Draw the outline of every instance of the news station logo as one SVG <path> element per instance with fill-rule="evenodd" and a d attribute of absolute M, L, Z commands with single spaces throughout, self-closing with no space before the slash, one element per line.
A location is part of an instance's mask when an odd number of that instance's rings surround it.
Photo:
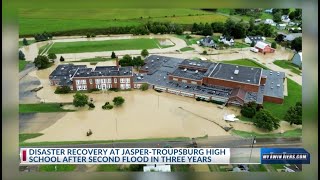
<path fill-rule="evenodd" d="M 310 155 L 305 149 L 301 148 L 262 148 L 261 151 L 261 163 L 264 164 L 310 164 Z"/>

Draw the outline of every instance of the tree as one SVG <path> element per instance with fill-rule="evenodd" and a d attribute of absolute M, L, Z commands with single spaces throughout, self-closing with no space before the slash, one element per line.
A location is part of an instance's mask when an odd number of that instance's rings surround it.
<path fill-rule="evenodd" d="M 278 23 L 281 22 L 281 12 L 278 12 L 274 14 L 273 17 L 274 22 Z"/>
<path fill-rule="evenodd" d="M 254 102 L 250 102 L 245 104 L 241 107 L 241 111 L 240 112 L 244 117 L 253 118 L 256 113 L 257 109 L 257 104 Z"/>
<path fill-rule="evenodd" d="M 140 87 L 141 90 L 143 91 L 148 90 L 149 86 L 147 83 L 143 83 Z"/>
<path fill-rule="evenodd" d="M 245 25 L 242 23 L 238 23 L 235 25 L 235 29 L 236 29 L 234 32 L 233 30 L 231 35 L 235 37 L 234 38 L 238 39 L 243 38 L 246 36 L 246 32 Z"/>
<path fill-rule="evenodd" d="M 116 96 L 113 100 L 113 102 L 115 106 L 119 106 L 123 104 L 125 101 L 125 99 L 123 97 L 119 96 L 117 98 Z"/>
<path fill-rule="evenodd" d="M 299 125 L 302 124 L 302 104 L 301 102 L 297 102 L 295 106 L 290 107 L 286 114 L 284 118 L 284 120 L 290 123 L 290 125 L 295 124 Z"/>
<path fill-rule="evenodd" d="M 147 49 L 143 49 L 141 52 L 141 56 L 145 57 L 149 55 L 149 51 L 148 53 Z"/>
<path fill-rule="evenodd" d="M 289 17 L 292 21 L 293 20 L 295 19 L 295 15 L 296 15 L 295 11 L 293 11 L 289 13 Z"/>
<path fill-rule="evenodd" d="M 19 52 L 19 60 L 25 60 L 25 55 L 20 49 Z"/>
<path fill-rule="evenodd" d="M 271 131 L 275 129 L 278 129 L 280 125 L 279 124 L 280 120 L 276 118 L 275 118 L 271 115 L 269 111 L 261 109 L 255 116 L 254 121 L 254 125 L 259 128 L 265 129 L 269 131 Z"/>
<path fill-rule="evenodd" d="M 302 50 L 302 37 L 297 37 L 299 38 L 295 38 L 291 43 L 291 48 L 297 51 L 298 52 Z"/>
<path fill-rule="evenodd" d="M 211 36 L 213 32 L 212 29 L 212 28 L 207 22 L 204 26 L 204 29 L 202 31 L 202 35 L 206 36 L 209 35 Z"/>
<path fill-rule="evenodd" d="M 285 8 L 287 9 L 282 9 L 282 14 L 287 15 L 289 14 L 290 10 L 291 9 Z"/>
<path fill-rule="evenodd" d="M 114 51 L 112 51 L 111 58 L 114 59 L 116 58 L 116 55 Z"/>
<path fill-rule="evenodd" d="M 88 96 L 82 93 L 77 92 L 73 97 L 74 97 L 73 101 L 73 105 L 76 107 L 81 107 L 85 106 L 88 102 Z"/>
<path fill-rule="evenodd" d="M 213 32 L 222 33 L 224 32 L 224 23 L 222 22 L 215 22 L 211 23 L 211 25 Z"/>
<path fill-rule="evenodd" d="M 252 31 L 253 30 L 255 25 L 255 21 L 254 18 L 251 18 L 249 21 L 249 31 Z"/>
<path fill-rule="evenodd" d="M 204 55 L 207 55 L 207 51 L 205 49 L 203 52 Z"/>
<path fill-rule="evenodd" d="M 29 44 L 26 38 L 23 38 L 23 45 L 28 46 L 26 45 L 30 45 Z"/>
<path fill-rule="evenodd" d="M 124 55 L 122 59 L 119 60 L 119 65 L 124 66 L 132 66 L 133 65 L 132 58 L 131 56 L 127 54 L 128 55 Z"/>
<path fill-rule="evenodd" d="M 54 93 L 57 94 L 66 94 L 70 92 L 71 92 L 71 88 L 68 86 L 58 86 L 55 91 Z"/>
<path fill-rule="evenodd" d="M 136 56 L 138 57 L 134 57 L 132 60 L 132 65 L 138 67 L 140 67 L 144 65 L 144 60 L 141 59 L 141 56 Z"/>
<path fill-rule="evenodd" d="M 233 32 L 235 31 L 235 27 L 236 23 L 232 20 L 229 18 L 228 18 L 225 23 L 225 30 L 224 35 L 228 36 L 232 36 Z"/>
<path fill-rule="evenodd" d="M 277 46 L 276 42 L 272 42 L 271 45 L 272 48 L 276 49 L 277 47 Z"/>
<path fill-rule="evenodd" d="M 197 23 L 194 23 L 191 29 L 192 34 L 193 33 L 197 33 L 199 31 L 199 27 Z"/>
<path fill-rule="evenodd" d="M 184 34 L 183 33 L 183 29 L 181 25 L 175 25 L 175 29 L 174 32 L 178 35 Z"/>
<path fill-rule="evenodd" d="M 279 43 L 283 41 L 284 41 L 284 39 L 285 35 L 281 34 L 278 34 L 275 39 L 275 41 Z"/>
<path fill-rule="evenodd" d="M 50 63 L 48 57 L 43 55 L 39 55 L 35 58 L 34 62 L 35 66 L 39 68 L 37 69 L 44 69 L 50 66 Z"/>
<path fill-rule="evenodd" d="M 64 61 L 66 60 L 62 57 L 64 56 L 60 56 L 60 61 Z"/>
<path fill-rule="evenodd" d="M 293 12 L 295 12 L 295 19 L 297 20 L 301 20 L 302 18 L 302 9 L 297 9 Z"/>
<path fill-rule="evenodd" d="M 52 60 L 56 59 L 57 58 L 56 54 L 52 53 L 49 53 L 48 56 L 49 59 Z"/>

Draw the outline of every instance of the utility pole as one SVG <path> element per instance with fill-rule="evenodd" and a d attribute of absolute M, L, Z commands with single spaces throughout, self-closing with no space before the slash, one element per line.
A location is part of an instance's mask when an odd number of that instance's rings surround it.
<path fill-rule="evenodd" d="M 256 142 L 256 136 L 253 136 L 251 147 L 250 157 L 249 160 L 249 164 L 251 162 L 251 158 L 252 154 L 253 146 Z M 251 134 L 251 136 L 252 136 L 252 135 Z"/>

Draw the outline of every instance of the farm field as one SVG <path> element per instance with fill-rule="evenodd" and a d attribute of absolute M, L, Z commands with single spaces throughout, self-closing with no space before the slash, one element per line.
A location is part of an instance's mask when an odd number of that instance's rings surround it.
<path fill-rule="evenodd" d="M 50 48 L 49 53 L 61 54 L 66 53 L 71 53 L 92 52 L 110 51 L 121 50 L 130 50 L 149 49 L 158 48 L 158 40 L 156 39 L 149 39 L 141 38 L 139 39 L 126 39 L 118 40 L 96 41 L 92 41 L 70 42 L 58 42 L 53 44 L 52 48 Z"/>
<path fill-rule="evenodd" d="M 301 74 L 301 72 L 296 65 L 291 63 L 291 61 L 283 60 L 275 60 L 277 61 L 272 62 L 276 65 L 285 69 L 288 69 L 292 72 L 299 75 Z"/>
<path fill-rule="evenodd" d="M 76 9 L 72 9 L 68 10 L 64 9 L 19 9 L 19 24 L 20 28 L 19 35 L 31 35 L 44 32 L 56 32 L 76 30 L 98 29 L 114 27 L 137 26 L 146 22 L 149 21 L 170 22 L 182 24 L 191 24 L 195 22 L 204 22 L 225 21 L 227 16 L 211 12 L 194 9 L 107 9 L 89 9 L 85 11 L 80 11 Z"/>

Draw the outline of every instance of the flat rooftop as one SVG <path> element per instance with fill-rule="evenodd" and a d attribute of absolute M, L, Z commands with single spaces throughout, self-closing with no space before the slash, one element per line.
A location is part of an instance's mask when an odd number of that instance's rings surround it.
<path fill-rule="evenodd" d="M 250 84 L 257 85 L 259 84 L 262 70 L 262 68 L 249 67 L 245 66 L 220 63 L 219 63 L 213 70 L 209 75 L 209 77 L 213 78 L 220 79 L 237 82 Z"/>
<path fill-rule="evenodd" d="M 202 80 L 204 76 L 205 72 L 203 72 L 196 70 L 192 70 L 185 68 L 178 68 L 172 73 L 170 73 L 174 76 L 181 77 L 189 79 L 198 80 Z"/>
<path fill-rule="evenodd" d="M 183 61 L 183 59 L 178 58 L 164 57 L 166 56 L 150 55 L 152 56 L 148 56 L 145 60 L 145 65 L 140 68 L 140 70 L 143 70 L 148 71 L 148 74 L 152 74 L 161 69 L 163 70 L 166 68 L 169 73 L 171 73 L 179 66 L 177 65 Z"/>
<path fill-rule="evenodd" d="M 187 66 L 192 67 L 196 69 L 199 68 L 204 69 L 208 69 L 209 67 L 212 63 L 207 61 L 191 60 L 185 59 L 187 60 L 183 60 L 179 65 L 180 66 Z"/>
<path fill-rule="evenodd" d="M 281 98 L 284 98 L 284 84 L 285 73 L 283 72 L 274 71 L 270 70 L 263 70 L 262 75 L 267 77 L 266 80 L 266 82 L 264 86 L 260 86 L 259 92 L 266 96 Z"/>

